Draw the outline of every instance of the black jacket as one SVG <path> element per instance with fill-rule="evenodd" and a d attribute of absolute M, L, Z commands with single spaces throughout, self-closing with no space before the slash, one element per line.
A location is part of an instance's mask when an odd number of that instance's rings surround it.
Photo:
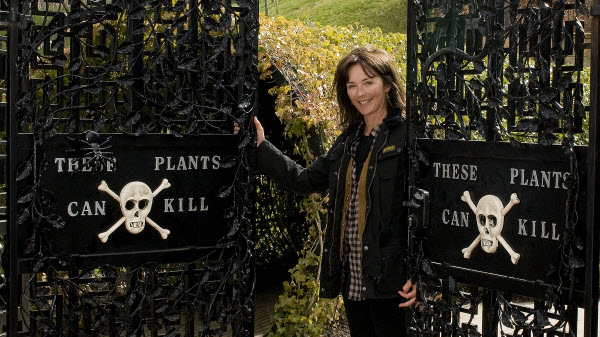
<path fill-rule="evenodd" d="M 406 149 L 406 129 L 405 122 L 399 114 L 390 114 L 384 120 L 374 144 L 370 160 L 362 169 L 368 169 L 367 180 L 368 187 L 365 229 L 363 235 L 362 281 L 364 298 L 387 298 L 400 296 L 396 293 L 406 283 L 405 266 L 407 235 L 407 212 L 402 206 L 402 202 L 406 196 L 408 173 Z M 319 157 L 307 170 L 284 155 L 266 140 L 258 148 L 257 155 L 258 167 L 284 187 L 292 191 L 305 194 L 328 191 L 329 199 L 327 226 L 325 231 L 324 252 L 322 257 L 321 288 L 320 297 L 325 298 L 334 298 L 341 292 L 343 274 L 340 256 L 341 216 L 345 191 L 345 176 L 350 157 L 349 146 L 356 135 L 356 129 L 350 129 L 341 134 L 326 155 Z"/>

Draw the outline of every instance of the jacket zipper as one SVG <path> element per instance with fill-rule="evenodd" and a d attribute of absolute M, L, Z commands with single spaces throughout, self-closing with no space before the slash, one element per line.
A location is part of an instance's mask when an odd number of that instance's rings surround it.
<path fill-rule="evenodd" d="M 385 130 L 385 137 L 381 147 L 375 152 L 375 157 L 371 157 L 371 160 L 374 162 L 373 167 L 373 174 L 368 186 L 366 196 L 367 194 L 367 210 L 365 216 L 365 231 L 366 229 L 367 221 L 371 208 L 370 192 L 374 178 L 375 180 L 375 175 L 377 167 L 377 158 L 380 152 L 384 147 L 386 145 L 389 133 L 388 130 Z M 364 284 L 363 276 L 361 271 L 361 284 Z M 364 262 L 361 257 L 361 264 Z M 363 243 L 361 239 L 361 246 Z M 363 240 L 364 238 L 364 232 L 363 234 Z M 369 165 L 369 163 L 366 164 Z"/>
<path fill-rule="evenodd" d="M 344 148 L 337 174 L 336 185 L 335 189 L 336 193 L 336 197 L 339 192 L 338 190 L 339 182 L 341 174 L 342 164 L 344 160 L 347 153 L 348 137 L 344 142 Z M 332 240 L 332 243 L 330 247 L 329 260 L 329 275 L 333 274 L 332 273 L 332 257 L 338 255 L 333 253 L 333 242 L 336 240 Z M 336 208 L 337 201 L 333 199 L 333 220 L 332 225 L 336 225 L 336 219 L 337 215 Z M 341 241 L 339 245 L 344 245 Z"/>
<path fill-rule="evenodd" d="M 387 129 L 385 132 L 385 137 L 384 141 L 382 145 L 376 153 L 374 159 L 373 158 L 370 160 L 374 160 L 373 169 L 373 174 L 368 186 L 367 191 L 370 192 L 373 181 L 375 179 L 375 175 L 377 167 L 377 158 L 382 149 L 384 148 L 387 142 L 389 132 Z M 368 216 L 370 212 L 371 208 L 371 206 L 370 193 L 367 193 L 367 211 L 365 215 L 365 225 L 367 222 Z"/>

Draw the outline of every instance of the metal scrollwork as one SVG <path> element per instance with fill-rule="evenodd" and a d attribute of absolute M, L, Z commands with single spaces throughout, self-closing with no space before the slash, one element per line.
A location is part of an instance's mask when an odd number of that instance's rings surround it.
<path fill-rule="evenodd" d="M 6 110 L 17 123 L 18 133 L 32 136 L 34 152 L 28 160 L 21 161 L 16 173 L 19 189 L 15 226 L 32 226 L 29 236 L 21 247 L 28 257 L 21 284 L 11 285 L 11 289 L 19 289 L 18 315 L 10 315 L 8 330 L 31 336 L 68 335 L 102 336 L 109 335 L 189 335 L 214 336 L 229 331 L 235 336 L 249 336 L 252 324 L 254 280 L 253 275 L 253 228 L 248 213 L 252 208 L 251 161 L 247 158 L 251 148 L 250 120 L 256 106 L 258 31 L 258 2 L 253 0 L 226 1 L 184 0 L 85 1 L 81 0 L 0 1 L 0 14 L 17 34 L 17 44 L 8 46 L 10 56 L 0 55 L 7 67 L 1 75 L 14 74 L 15 78 L 0 84 L 17 97 Z M 184 261 L 129 264 L 125 256 L 120 266 L 106 265 L 100 261 L 82 264 L 80 257 L 57 254 L 47 234 L 62 229 L 66 222 L 53 212 L 53 195 L 40 182 L 48 165 L 44 152 L 49 139 L 60 133 L 70 133 L 70 151 L 93 171 L 114 160 L 114 140 L 106 134 L 119 133 L 142 138 L 151 133 L 172 137 L 231 134 L 234 120 L 242 126 L 236 158 L 228 158 L 222 165 L 237 168 L 234 182 L 223 187 L 220 196 L 231 198 L 232 202 L 222 220 L 227 232 L 213 252 L 199 254 L 191 249 Z"/>
<path fill-rule="evenodd" d="M 417 181 L 419 176 L 419 165 L 429 165 L 427 156 L 414 139 L 420 137 L 467 141 L 471 140 L 506 141 L 518 148 L 525 142 L 561 146 L 570 165 L 570 175 L 566 185 L 568 196 L 565 206 L 566 230 L 562 238 L 560 262 L 550 270 L 562 286 L 555 288 L 549 287 L 545 297 L 536 301 L 533 309 L 526 309 L 512 302 L 512 296 L 459 284 L 453 278 L 439 279 L 433 265 L 427 260 L 417 236 L 410 264 L 419 278 L 424 304 L 414 315 L 412 330 L 418 336 L 443 332 L 454 336 L 479 335 L 473 319 L 476 315 L 493 318 L 485 323 L 483 335 L 498 333 L 498 326 L 502 335 L 522 336 L 531 333 L 561 333 L 572 335 L 573 306 L 567 304 L 572 300 L 574 271 L 584 265 L 581 259 L 582 242 L 575 227 L 579 216 L 576 207 L 579 195 L 580 169 L 574 146 L 587 143 L 587 113 L 590 104 L 585 94 L 589 65 L 586 60 L 587 47 L 585 26 L 590 12 L 585 1 L 547 0 L 540 1 L 504 0 L 424 1 L 410 1 L 408 32 L 409 44 L 407 90 L 412 139 L 410 151 Z M 484 314 L 476 309 L 484 303 Z M 550 323 L 549 317 L 556 319 L 558 323 Z"/>

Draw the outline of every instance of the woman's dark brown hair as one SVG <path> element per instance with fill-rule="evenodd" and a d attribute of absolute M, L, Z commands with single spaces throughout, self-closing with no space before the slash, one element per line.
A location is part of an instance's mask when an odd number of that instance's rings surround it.
<path fill-rule="evenodd" d="M 353 50 L 338 62 L 333 83 L 337 97 L 341 125 L 346 128 L 358 125 L 364 120 L 359 111 L 354 107 L 347 93 L 346 87 L 349 76 L 349 68 L 358 63 L 369 77 L 381 76 L 384 85 L 390 85 L 390 90 L 387 96 L 387 104 L 388 114 L 398 109 L 404 116 L 406 108 L 404 88 L 394 64 L 388 53 L 378 48 L 360 47 Z"/>

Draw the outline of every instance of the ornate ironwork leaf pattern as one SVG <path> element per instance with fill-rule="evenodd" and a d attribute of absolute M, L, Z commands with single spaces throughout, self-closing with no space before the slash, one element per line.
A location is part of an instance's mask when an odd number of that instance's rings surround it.
<path fill-rule="evenodd" d="M 575 231 L 579 173 L 573 148 L 577 137 L 586 138 L 584 126 L 588 104 L 584 97 L 585 47 L 584 19 L 590 13 L 584 1 L 548 0 L 537 1 L 513 0 L 411 0 L 410 4 L 408 32 L 409 44 L 407 90 L 412 137 L 422 137 L 464 140 L 508 141 L 518 148 L 522 142 L 533 142 L 545 145 L 560 144 L 570 162 L 572 180 L 568 185 L 568 199 L 566 204 L 567 224 L 562 240 L 562 263 L 550 271 L 565 285 L 572 281 L 573 269 L 584 265 L 579 257 L 583 246 Z M 454 280 L 440 280 L 431 264 L 427 260 L 417 239 L 410 265 L 419 281 L 423 305 L 413 316 L 411 331 L 420 336 L 443 333 L 455 336 L 479 335 L 472 322 L 479 303 L 485 303 L 496 325 L 499 321 L 502 335 L 522 336 L 532 332 L 563 331 L 568 335 L 574 333 L 565 325 L 572 317 L 574 306 L 569 305 L 573 289 L 548 289 L 545 298 L 537 299 L 535 312 L 511 303 L 510 294 L 491 296 L 494 292 L 462 285 L 456 290 Z M 413 162 L 427 165 L 427 156 L 413 139 L 409 152 Z M 550 307 L 559 323 L 551 324 L 548 318 Z M 461 311 L 471 316 L 467 323 L 458 316 Z M 504 328 L 513 330 L 510 334 Z"/>
<path fill-rule="evenodd" d="M 252 147 L 249 122 L 256 106 L 258 31 L 258 1 L 168 0 L 23 0 L 15 16 L 21 42 L 16 67 L 18 79 L 18 97 L 15 105 L 21 133 L 33 133 L 35 155 L 19 169 L 19 182 L 30 185 L 19 198 L 18 225 L 30 225 L 34 228 L 23 249 L 31 256 L 31 273 L 21 296 L 24 324 L 31 335 L 77 335 L 94 336 L 117 335 L 184 335 L 217 336 L 227 331 L 236 336 L 248 336 L 252 322 L 254 278 L 253 228 L 248 216 L 252 208 L 251 162 L 246 158 Z M 152 262 L 114 266 L 87 261 L 83 268 L 79 257 L 60 255 L 53 251 L 48 233 L 64 226 L 64 220 L 52 212 L 52 191 L 46 191 L 39 183 L 46 164 L 43 154 L 45 141 L 58 133 L 73 133 L 76 139 L 87 132 L 129 134 L 142 138 L 149 133 L 162 133 L 166 137 L 206 134 L 231 134 L 235 120 L 242 128 L 237 158 L 228 158 L 227 167 L 238 167 L 235 182 L 223 189 L 234 201 L 222 220 L 229 228 L 229 235 L 212 251 L 190 251 L 182 261 Z M 0 1 L 0 10 L 11 10 L 8 2 Z"/>

